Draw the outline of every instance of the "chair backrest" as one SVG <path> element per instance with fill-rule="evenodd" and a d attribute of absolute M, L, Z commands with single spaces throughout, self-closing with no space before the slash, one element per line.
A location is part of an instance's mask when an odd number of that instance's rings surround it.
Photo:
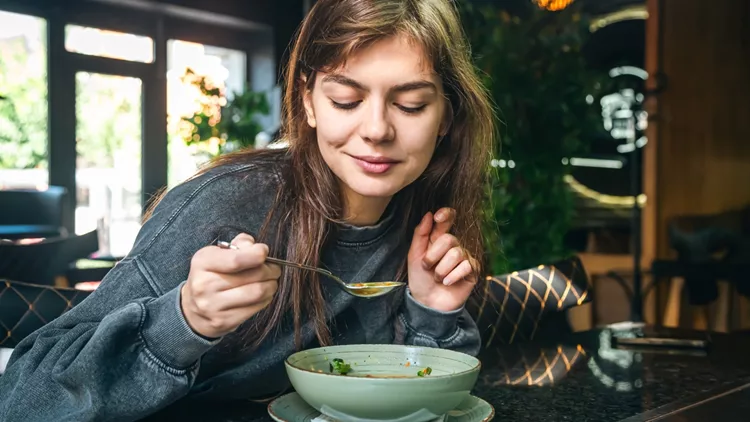
<path fill-rule="evenodd" d="M 0 190 L 0 225 L 45 225 L 63 227 L 64 212 L 67 189 L 57 186 L 50 186 L 45 190 Z"/>
<path fill-rule="evenodd" d="M 732 265 L 750 262 L 750 206 L 740 209 L 707 215 L 691 215 L 677 216 L 669 221 L 667 228 L 670 247 L 676 252 L 678 261 L 688 264 L 707 264 Z M 690 273 L 684 277 L 689 305 L 706 305 L 719 298 L 718 275 L 710 272 Z M 750 285 L 743 271 L 739 271 L 744 275 L 728 280 L 735 283 L 739 292 L 746 296 L 750 295 Z"/>
<path fill-rule="evenodd" d="M 77 235 L 48 239 L 38 243 L 28 244 L 6 243 L 0 243 L 0 279 L 9 279 L 17 281 L 46 285 L 53 285 L 57 276 L 64 275 L 68 268 L 69 264 L 76 260 L 85 258 L 98 250 L 99 246 L 97 231 L 95 230 L 83 235 Z"/>
<path fill-rule="evenodd" d="M 476 321 L 482 335 L 484 347 L 488 347 L 495 342 L 509 344 L 521 340 L 532 340 L 546 320 L 554 320 L 565 311 L 575 306 L 579 306 L 592 300 L 592 293 L 588 277 L 579 258 L 576 257 L 550 265 L 541 265 L 537 267 L 498 276 L 486 277 L 478 300 L 472 300 L 468 307 Z"/>
<path fill-rule="evenodd" d="M 24 338 L 70 309 L 92 293 L 90 292 L 64 288 L 58 288 L 6 280 L 0 280 L 0 347 L 13 348 Z"/>

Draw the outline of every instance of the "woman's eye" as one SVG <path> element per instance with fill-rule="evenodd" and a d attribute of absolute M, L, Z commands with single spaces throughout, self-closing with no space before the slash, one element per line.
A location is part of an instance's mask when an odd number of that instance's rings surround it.
<path fill-rule="evenodd" d="M 424 110 L 427 104 L 424 104 L 420 106 L 416 107 L 408 107 L 398 104 L 396 104 L 397 108 L 398 108 L 405 113 L 410 114 L 416 114 Z"/>
<path fill-rule="evenodd" d="M 362 101 L 357 101 L 345 103 L 342 103 L 331 100 L 331 102 L 334 108 L 345 110 L 351 110 L 357 107 L 361 102 Z"/>

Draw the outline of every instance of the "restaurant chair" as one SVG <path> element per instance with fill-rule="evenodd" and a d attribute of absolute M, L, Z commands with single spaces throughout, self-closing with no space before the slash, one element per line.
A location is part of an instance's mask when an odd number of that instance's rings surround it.
<path fill-rule="evenodd" d="M 663 321 L 664 326 L 679 326 L 685 310 L 691 308 L 683 308 L 683 304 L 702 312 L 695 314 L 691 323 L 695 328 L 726 332 L 732 330 L 733 287 L 742 297 L 747 297 L 750 292 L 749 282 L 746 275 L 750 258 L 750 206 L 744 209 L 709 215 L 678 216 L 668 223 L 668 236 L 670 248 L 676 253 L 676 260 L 659 260 L 654 262 L 652 272 L 657 282 L 668 282 L 670 286 Z"/>
<path fill-rule="evenodd" d="M 575 257 L 550 265 L 541 265 L 537 267 L 498 276 L 487 277 L 480 289 L 478 297 L 469 303 L 468 308 L 478 325 L 483 341 L 483 347 L 488 348 L 498 343 L 503 344 L 532 340 L 542 332 L 554 333 L 569 328 L 565 311 L 571 308 L 591 301 L 592 294 L 587 275 L 579 258 Z"/>
<path fill-rule="evenodd" d="M 44 285 L 54 285 L 57 277 L 64 276 L 69 268 L 69 264 L 79 259 L 88 257 L 99 249 L 98 235 L 96 230 L 85 234 L 45 239 L 39 242 L 28 244 L 22 244 L 15 242 L 4 241 L 0 242 L 0 279 L 6 279 Z"/>
<path fill-rule="evenodd" d="M 0 348 L 13 348 L 24 338 L 70 309 L 87 297 L 91 292 L 78 290 L 70 288 L 62 288 L 45 285 L 40 285 L 8 280 L 0 280 L 0 331 Z"/>
<path fill-rule="evenodd" d="M 50 186 L 45 190 L 24 189 L 0 190 L 0 239 L 12 239 L 54 237 L 64 236 L 68 234 L 64 226 L 65 201 L 67 201 L 67 189 L 57 186 Z"/>

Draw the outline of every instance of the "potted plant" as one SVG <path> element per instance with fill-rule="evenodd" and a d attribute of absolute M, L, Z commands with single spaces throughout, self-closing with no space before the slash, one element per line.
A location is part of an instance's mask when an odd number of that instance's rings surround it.
<path fill-rule="evenodd" d="M 488 249 L 488 270 L 495 274 L 555 261 L 571 254 L 565 247 L 564 238 L 571 226 L 574 209 L 572 193 L 563 178 L 570 172 L 570 166 L 564 164 L 566 158 L 585 152 L 588 140 L 599 129 L 600 117 L 591 103 L 606 89 L 607 78 L 588 67 L 581 50 L 589 34 L 588 24 L 575 3 L 561 11 L 553 12 L 536 7 L 532 2 L 525 3 L 525 7 L 515 3 L 513 13 L 502 8 L 503 2 L 481 7 L 464 0 L 459 5 L 466 33 L 470 40 L 477 65 L 484 74 L 486 85 L 497 107 L 499 135 L 488 188 L 491 199 L 486 210 L 489 227 L 485 230 Z"/>
<path fill-rule="evenodd" d="M 238 149 L 254 147 L 255 138 L 264 129 L 257 118 L 270 114 L 270 105 L 266 93 L 249 90 L 234 93 L 228 98 L 225 92 L 214 84 L 209 78 L 197 74 L 192 70 L 188 68 L 182 79 L 197 86 L 201 93 L 201 110 L 188 117 L 182 117 L 188 132 L 184 138 L 187 145 L 198 145 L 203 152 L 211 156 L 215 156 Z"/>

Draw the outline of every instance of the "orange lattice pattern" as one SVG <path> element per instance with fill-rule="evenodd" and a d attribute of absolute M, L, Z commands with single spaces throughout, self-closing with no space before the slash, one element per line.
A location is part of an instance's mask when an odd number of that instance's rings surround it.
<path fill-rule="evenodd" d="M 553 312 L 560 312 L 590 301 L 588 279 L 579 260 L 576 259 L 553 265 L 541 266 L 500 276 L 487 277 L 484 284 L 479 306 L 474 318 L 483 332 L 483 339 L 486 347 L 497 341 L 508 344 L 518 340 L 531 340 L 546 315 Z"/>
<path fill-rule="evenodd" d="M 494 387 L 505 385 L 532 386 L 542 386 L 551 385 L 563 379 L 577 363 L 586 357 L 586 351 L 579 345 L 575 347 L 566 347 L 560 346 L 555 349 L 538 349 L 526 351 L 518 356 L 514 355 L 509 358 L 502 349 L 498 351 L 499 362 L 483 374 L 481 380 L 483 386 Z"/>
<path fill-rule="evenodd" d="M 58 316 L 67 311 L 84 299 L 90 292 L 69 289 L 4 280 L 0 280 L 0 347 L 15 347 L 19 341 Z"/>

